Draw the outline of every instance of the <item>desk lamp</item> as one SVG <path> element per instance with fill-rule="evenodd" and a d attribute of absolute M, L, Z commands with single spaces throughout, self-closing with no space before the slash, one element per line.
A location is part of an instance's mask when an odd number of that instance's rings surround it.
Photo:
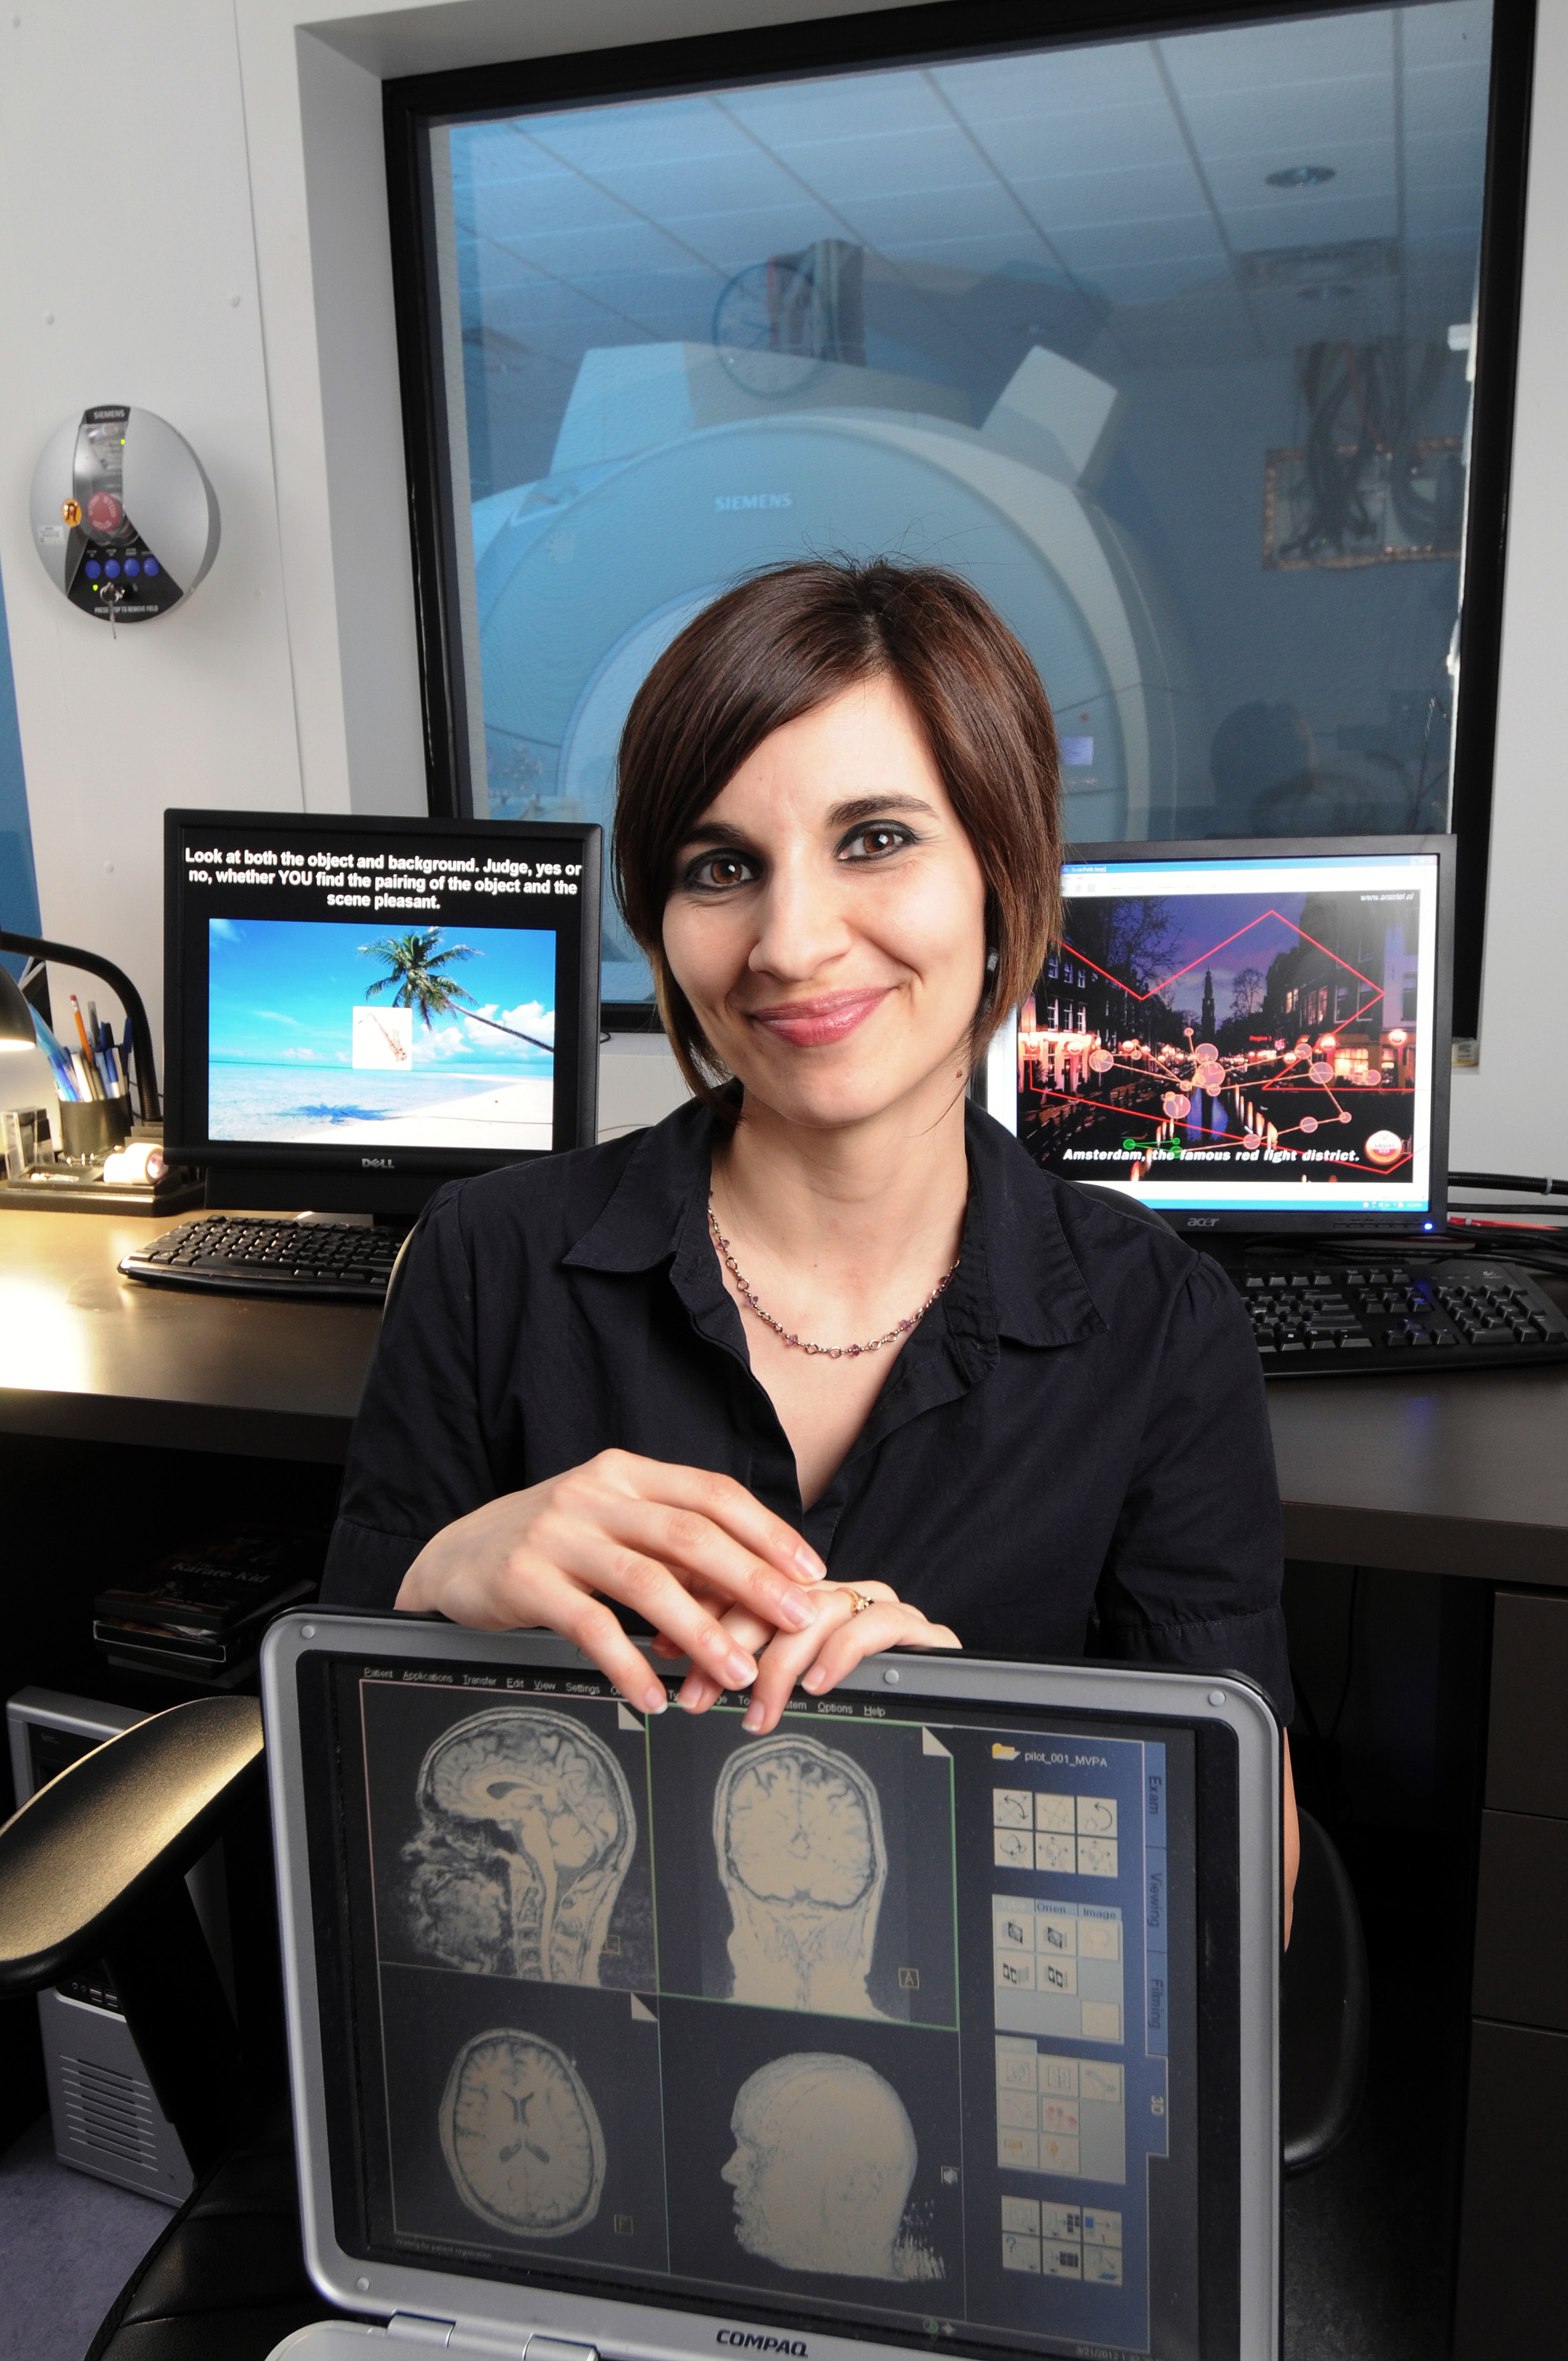
<path fill-rule="evenodd" d="M 0 1128 L 8 1135 L 0 1141 L 9 1172 L 21 1148 L 22 1133 L 10 1137 L 6 1117 L 52 1103 L 55 1088 L 54 1079 L 38 1046 L 30 1007 L 9 971 L 0 964 Z"/>
<path fill-rule="evenodd" d="M 0 965 L 0 1056 L 36 1049 L 36 1038 L 29 1005 L 8 970 Z"/>
<path fill-rule="evenodd" d="M 160 1120 L 161 1109 L 150 1028 L 142 999 L 132 982 L 116 965 L 90 951 L 40 938 L 0 928 L 0 951 L 21 951 L 40 959 L 52 959 L 79 969 L 107 983 L 119 998 L 131 1026 L 137 1090 L 142 1121 L 154 1122 Z M 34 1040 L 30 1014 L 19 990 L 6 975 L 16 1006 L 27 1014 L 27 1045 Z M 0 1049 L 6 1038 L 4 1011 L 10 1004 L 0 990 Z"/>

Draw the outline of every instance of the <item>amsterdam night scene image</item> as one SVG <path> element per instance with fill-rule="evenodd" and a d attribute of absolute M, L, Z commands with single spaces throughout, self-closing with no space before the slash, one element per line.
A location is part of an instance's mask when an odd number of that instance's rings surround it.
<path fill-rule="evenodd" d="M 1411 891 L 1079 896 L 1067 904 L 1063 939 L 1020 1013 L 1018 1137 L 1041 1161 L 1079 1180 L 1212 1186 L 1297 1180 L 1314 1187 L 1408 1180 L 1410 1170 L 1417 1043 L 1419 900 Z"/>

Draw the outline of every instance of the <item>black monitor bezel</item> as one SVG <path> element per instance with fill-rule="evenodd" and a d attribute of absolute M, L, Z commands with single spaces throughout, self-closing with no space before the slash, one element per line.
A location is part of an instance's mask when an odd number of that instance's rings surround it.
<path fill-rule="evenodd" d="M 1186 862 L 1243 858 L 1261 861 L 1358 859 L 1392 855 L 1435 854 L 1438 861 L 1437 939 L 1433 994 L 1430 1202 L 1425 1207 L 1381 1213 L 1335 1213 L 1320 1202 L 1293 1210 L 1164 1208 L 1151 1193 L 1136 1201 L 1179 1234 L 1282 1235 L 1299 1238 L 1362 1235 L 1436 1236 L 1446 1225 L 1451 1081 L 1454 909 L 1458 843 L 1453 835 L 1426 834 L 1403 837 L 1351 837 L 1311 839 L 1211 839 L 1069 846 L 1063 852 L 1064 898 L 1068 867 L 1083 864 L 1145 867 L 1161 861 Z"/>
<path fill-rule="evenodd" d="M 598 822 L 497 822 L 441 817 L 405 818 L 220 810 L 181 807 L 165 811 L 165 1136 L 170 1159 L 282 1183 L 291 1176 L 318 1176 L 328 1185 L 322 1203 L 350 1183 L 356 1201 L 375 1183 L 391 1196 L 410 1187 L 422 1197 L 441 1182 L 537 1160 L 541 1155 L 594 1144 L 597 1136 L 602 831 Z M 390 845 L 464 841 L 517 855 L 521 840 L 574 845 L 581 851 L 582 877 L 576 902 L 579 953 L 576 992 L 557 993 L 557 1084 L 554 1109 L 557 1136 L 551 1150 L 486 1151 L 400 1146 L 368 1172 L 362 1142 L 341 1146 L 213 1140 L 191 1111 L 204 1103 L 206 974 L 204 962 L 196 962 L 186 919 L 183 839 L 192 829 L 229 836 L 239 829 L 253 840 L 340 844 L 349 838 Z"/>

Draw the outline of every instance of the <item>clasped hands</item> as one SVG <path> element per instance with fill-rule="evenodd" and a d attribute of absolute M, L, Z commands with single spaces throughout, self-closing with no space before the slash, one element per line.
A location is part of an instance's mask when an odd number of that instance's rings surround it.
<path fill-rule="evenodd" d="M 751 1689 L 744 1727 L 759 1735 L 775 1728 L 796 1682 L 815 1696 L 828 1691 L 866 1656 L 890 1647 L 959 1649 L 959 1640 L 878 1582 L 833 1585 L 821 1560 L 797 1532 L 730 1477 L 609 1449 L 556 1477 L 491 1501 L 435 1533 L 409 1569 L 395 1602 L 400 1610 L 439 1613 L 467 1627 L 488 1631 L 544 1627 L 568 1639 L 604 1672 L 629 1704 L 646 1714 L 663 1711 L 667 1697 L 607 1600 L 634 1611 L 654 1630 L 653 1653 L 692 1663 L 676 1700 L 688 1711 L 704 1712 L 725 1690 Z"/>

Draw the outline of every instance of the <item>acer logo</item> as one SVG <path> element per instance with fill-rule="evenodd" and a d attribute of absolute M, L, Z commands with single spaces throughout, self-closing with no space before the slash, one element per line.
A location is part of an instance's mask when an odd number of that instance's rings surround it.
<path fill-rule="evenodd" d="M 1194 1216 L 1188 1219 L 1185 1224 L 1188 1228 L 1205 1229 L 1212 1229 L 1218 1226 L 1219 1216 Z"/>

